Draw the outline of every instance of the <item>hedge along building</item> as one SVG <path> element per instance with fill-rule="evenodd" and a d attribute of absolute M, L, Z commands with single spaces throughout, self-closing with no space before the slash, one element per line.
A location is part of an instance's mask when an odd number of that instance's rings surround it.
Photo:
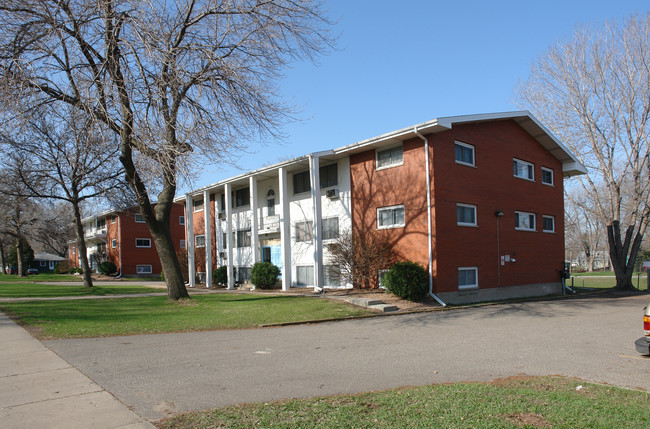
<path fill-rule="evenodd" d="M 240 175 L 189 193 L 178 201 L 193 209 L 187 225 L 190 286 L 195 286 L 196 270 L 201 273 L 200 278 L 210 284 L 212 268 L 227 265 L 230 290 L 234 288 L 236 270 L 240 281 L 245 280 L 253 263 L 257 261 L 269 261 L 281 267 L 283 291 L 295 286 L 342 286 L 329 265 L 326 244 L 346 228 L 386 235 L 397 258 L 419 263 L 428 269 L 430 292 L 436 299 L 455 303 L 554 293 L 561 291 L 560 271 L 564 260 L 564 210 L 563 177 L 587 173 L 585 167 L 541 124 L 527 111 L 438 118 L 424 123 L 336 149 L 315 153 Z M 210 255 L 196 263 L 197 250 Z"/>
<path fill-rule="evenodd" d="M 162 270 L 161 263 L 150 233 L 142 216 L 135 210 L 110 210 L 82 219 L 88 259 L 92 269 L 97 270 L 97 259 L 104 259 L 115 264 L 119 273 L 125 275 L 159 275 Z M 174 204 L 170 217 L 171 221 L 170 228 L 176 250 L 185 249 L 185 219 L 183 206 L 179 204 Z M 68 255 L 73 267 L 81 267 L 76 241 L 69 241 Z"/>

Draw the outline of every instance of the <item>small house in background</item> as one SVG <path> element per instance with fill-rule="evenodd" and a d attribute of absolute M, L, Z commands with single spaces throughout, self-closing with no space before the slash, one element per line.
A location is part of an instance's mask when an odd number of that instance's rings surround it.
<path fill-rule="evenodd" d="M 94 216 L 82 219 L 89 262 L 91 269 L 96 270 L 99 264 L 104 261 L 109 261 L 115 264 L 118 273 L 125 275 L 160 275 L 162 268 L 158 254 L 149 230 L 142 216 L 137 210 L 109 210 Z M 172 208 L 170 228 L 174 246 L 177 251 L 185 248 L 185 222 L 182 204 L 174 204 Z M 73 267 L 77 268 L 81 267 L 76 241 L 70 241 L 68 251 L 68 256 Z"/>
<path fill-rule="evenodd" d="M 54 271 L 55 266 L 63 261 L 67 260 L 66 258 L 56 255 L 44 252 L 40 253 L 36 253 L 33 260 L 32 267 L 37 269 L 41 273 Z"/>
<path fill-rule="evenodd" d="M 461 303 L 557 293 L 561 291 L 561 271 L 564 260 L 564 178 L 586 173 L 586 169 L 570 151 L 527 111 L 514 112 L 443 117 L 335 149 L 314 153 L 236 176 L 188 193 L 175 201 L 186 204 L 189 284 L 210 283 L 212 270 L 220 266 L 227 267 L 229 287 L 249 280 L 251 266 L 257 261 L 270 261 L 281 269 L 283 291 L 293 287 L 347 287 L 336 274 L 328 255 L 328 244 L 336 241 L 342 232 L 348 230 L 385 236 L 398 259 L 414 261 L 428 270 L 431 297 L 451 303 Z M 383 272 L 377 272 L 376 284 L 380 284 Z"/>

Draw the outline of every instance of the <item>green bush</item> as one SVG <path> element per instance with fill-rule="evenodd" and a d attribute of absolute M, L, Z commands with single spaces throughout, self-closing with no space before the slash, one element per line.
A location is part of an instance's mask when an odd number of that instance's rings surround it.
<path fill-rule="evenodd" d="M 213 270 L 213 283 L 220 285 L 227 285 L 227 266 L 222 266 Z"/>
<path fill-rule="evenodd" d="M 103 274 L 110 275 L 116 273 L 117 269 L 116 265 L 113 262 L 109 261 L 105 261 L 101 263 L 100 263 L 98 267 L 98 272 Z"/>
<path fill-rule="evenodd" d="M 254 264 L 251 270 L 251 281 L 257 288 L 264 289 L 268 289 L 275 285 L 277 281 L 280 274 L 279 268 L 273 264 L 269 262 L 259 262 Z"/>
<path fill-rule="evenodd" d="M 383 281 L 387 289 L 395 295 L 401 298 L 413 301 L 419 300 L 425 297 L 428 291 L 427 272 L 422 266 L 416 263 L 407 261 L 408 262 L 399 262 L 393 265 L 389 271 L 383 276 Z"/>

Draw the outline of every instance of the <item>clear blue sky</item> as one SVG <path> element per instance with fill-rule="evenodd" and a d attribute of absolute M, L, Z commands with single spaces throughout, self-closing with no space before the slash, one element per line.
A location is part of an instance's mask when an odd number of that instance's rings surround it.
<path fill-rule="evenodd" d="M 325 0 L 332 18 L 339 20 L 333 32 L 340 34 L 337 51 L 319 59 L 319 64 L 298 63 L 288 70 L 280 88 L 287 101 L 302 107 L 301 120 L 284 128 L 287 138 L 283 144 L 260 145 L 253 141 L 249 147 L 251 153 L 240 156 L 237 168 L 225 165 L 209 166 L 192 185 L 194 189 L 285 159 L 334 148 L 442 116 L 519 110 L 512 97 L 515 84 L 527 77 L 531 63 L 555 41 L 568 37 L 577 25 L 588 24 L 599 25 L 609 19 L 622 19 L 634 13 L 645 14 L 650 8 L 648 0 L 614 0 L 476 1 L 405 0 L 401 2 L 382 0 Z M 179 195 L 190 189 L 179 189 Z"/>

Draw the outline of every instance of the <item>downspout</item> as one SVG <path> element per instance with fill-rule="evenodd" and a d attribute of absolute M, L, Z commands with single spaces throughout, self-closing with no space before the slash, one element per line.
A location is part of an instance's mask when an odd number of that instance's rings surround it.
<path fill-rule="evenodd" d="M 437 296 L 433 292 L 433 262 L 432 239 L 432 228 L 431 189 L 430 178 L 431 180 L 430 171 L 429 146 L 428 139 L 418 132 L 417 127 L 414 127 L 414 134 L 424 141 L 425 153 L 426 188 L 427 196 L 427 204 L 428 246 L 429 268 L 429 295 L 437 301 L 441 306 L 446 307 L 446 304 Z"/>

